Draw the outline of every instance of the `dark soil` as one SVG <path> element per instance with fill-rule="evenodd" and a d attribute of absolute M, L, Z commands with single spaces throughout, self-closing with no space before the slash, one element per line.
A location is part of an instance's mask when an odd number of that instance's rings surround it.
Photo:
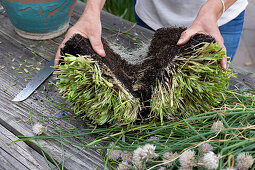
<path fill-rule="evenodd" d="M 181 27 L 177 28 L 164 28 L 158 29 L 155 33 L 150 45 L 149 50 L 147 54 L 148 59 L 139 65 L 132 65 L 121 59 L 120 55 L 115 53 L 109 46 L 106 41 L 107 40 L 102 39 L 103 45 L 106 52 L 106 57 L 101 57 L 95 53 L 88 39 L 85 38 L 78 34 L 74 35 L 70 40 L 65 43 L 65 47 L 61 49 L 62 55 L 66 53 L 74 55 L 90 55 L 103 66 L 108 67 L 112 71 L 115 76 L 125 87 L 132 95 L 138 98 L 141 98 L 141 101 L 146 101 L 151 98 L 153 89 L 154 89 L 157 79 L 160 80 L 164 68 L 167 67 L 174 57 L 178 55 L 179 56 L 184 53 L 189 52 L 192 47 L 202 42 L 214 42 L 215 40 L 211 36 L 200 34 L 195 35 L 189 42 L 182 46 L 176 46 L 177 42 L 179 39 L 181 34 L 186 28 Z"/>

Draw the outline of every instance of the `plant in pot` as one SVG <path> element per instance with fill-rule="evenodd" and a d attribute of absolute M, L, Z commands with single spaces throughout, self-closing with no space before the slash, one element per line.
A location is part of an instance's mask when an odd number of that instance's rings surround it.
<path fill-rule="evenodd" d="M 30 0 L 0 0 L 1 3 L 5 9 L 8 16 L 11 22 L 14 26 L 16 32 L 21 36 L 26 38 L 40 40 L 53 38 L 58 36 L 65 32 L 68 28 L 70 19 L 76 0 L 36 0 L 38 1 Z"/>

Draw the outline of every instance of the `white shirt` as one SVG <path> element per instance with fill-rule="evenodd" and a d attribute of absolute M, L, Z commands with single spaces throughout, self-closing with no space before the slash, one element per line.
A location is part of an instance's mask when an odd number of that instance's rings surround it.
<path fill-rule="evenodd" d="M 155 30 L 162 27 L 173 26 L 187 26 L 191 25 L 197 15 L 200 8 L 207 0 L 137 0 L 135 8 L 137 15 L 149 26 Z M 225 24 L 235 18 L 246 8 L 248 4 L 248 0 L 237 0 L 233 5 L 228 8 L 218 20 L 218 25 L 220 26 Z"/>

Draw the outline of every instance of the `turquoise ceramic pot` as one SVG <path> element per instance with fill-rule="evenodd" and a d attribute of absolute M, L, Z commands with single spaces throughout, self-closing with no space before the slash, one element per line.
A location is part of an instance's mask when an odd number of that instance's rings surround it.
<path fill-rule="evenodd" d="M 65 32 L 69 25 L 70 18 L 75 4 L 76 0 L 0 0 L 7 13 L 8 16 L 14 26 L 17 33 L 24 37 L 34 39 L 46 39 L 55 37 Z"/>

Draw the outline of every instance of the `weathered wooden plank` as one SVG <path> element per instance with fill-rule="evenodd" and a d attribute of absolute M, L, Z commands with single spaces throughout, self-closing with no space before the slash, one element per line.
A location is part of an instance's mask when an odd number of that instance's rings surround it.
<path fill-rule="evenodd" d="M 26 39 L 23 38 L 16 34 L 12 25 L 8 17 L 6 16 L 0 15 L 0 31 L 11 39 L 9 40 L 23 45 L 23 48 L 25 48 L 35 52 L 42 56 L 49 61 L 52 56 L 52 54 L 56 51 L 57 47 L 57 45 L 52 41 L 37 41 Z"/>
<path fill-rule="evenodd" d="M 55 108 L 43 99 L 47 97 L 43 92 L 48 93 L 52 101 L 62 101 L 61 97 L 53 86 L 49 86 L 47 82 L 32 96 L 25 101 L 20 103 L 11 102 L 11 99 L 25 86 L 26 82 L 24 81 L 25 77 L 32 77 L 34 76 L 24 72 L 24 71 L 25 67 L 31 74 L 35 74 L 38 71 L 31 68 L 27 68 L 26 65 L 31 65 L 36 66 L 38 61 L 47 62 L 39 56 L 35 56 L 27 49 L 23 49 L 23 46 L 14 41 L 9 41 L 10 39 L 5 35 L 0 32 L 1 41 L 0 48 L 0 64 L 2 69 L 0 71 L 0 81 L 2 82 L 0 85 L 0 98 L 1 96 L 0 105 L 0 117 L 6 124 L 5 126 L 16 135 L 32 136 L 33 134 L 31 130 L 30 119 L 35 123 L 36 122 L 43 119 L 43 116 L 57 116 L 62 110 Z M 95 150 L 76 147 L 69 144 L 64 143 L 63 146 L 65 150 L 65 157 L 69 157 L 71 158 L 65 161 L 65 167 L 68 169 L 92 169 L 103 166 L 102 160 L 100 159 L 99 155 Z M 39 143 L 44 149 L 50 153 L 57 162 L 62 162 L 62 151 L 60 143 L 58 141 L 50 140 L 41 140 Z M 62 121 L 60 120 L 55 120 L 54 123 L 46 123 L 49 129 L 54 129 Z M 63 128 L 70 128 L 74 126 L 68 120 L 63 120 Z M 55 134 L 53 130 L 45 133 L 47 135 Z M 35 114 L 29 115 L 29 110 Z M 19 75 L 18 71 L 22 71 L 23 73 Z M 74 142 L 76 139 L 69 139 Z M 15 84 L 15 87 L 10 85 Z M 43 90 L 45 86 L 45 90 Z"/>
<path fill-rule="evenodd" d="M 15 133 L 15 135 L 33 136 L 34 135 L 31 130 L 32 128 L 29 122 L 29 115 L 28 110 L 24 109 L 18 105 L 14 105 L 8 100 L 9 96 L 1 96 L 2 99 L 0 103 L 0 116 L 7 124 L 13 128 L 8 130 L 14 131 L 18 131 L 20 133 Z M 102 161 L 99 156 L 94 150 L 88 149 L 84 149 L 69 144 L 63 143 L 65 158 L 71 158 L 65 161 L 65 169 L 94 169 L 98 167 L 102 169 L 103 165 Z M 53 158 L 59 163 L 61 163 L 63 159 L 62 158 L 62 153 L 61 144 L 59 141 L 51 140 L 40 140 L 39 143 L 46 151 L 50 153 Z M 38 120 L 42 120 L 42 118 L 38 116 L 33 114 L 31 118 L 34 123 Z M 54 124 L 47 123 L 43 123 L 49 128 L 54 129 Z M 44 133 L 46 135 L 50 135 L 57 134 L 52 131 Z M 66 127 L 71 124 L 67 122 L 63 121 L 63 126 Z M 70 139 L 69 141 L 78 143 L 74 139 Z M 59 121 L 54 121 L 55 124 L 59 123 Z M 27 108 L 32 111 L 32 108 Z M 43 115 L 47 116 L 46 114 Z M 66 128 L 61 128 L 64 129 Z"/>
<path fill-rule="evenodd" d="M 0 163 L 1 161 L 0 168 L 2 170 L 17 169 L 21 168 L 19 169 L 29 169 L 26 167 L 14 158 L 14 157 L 4 150 L 2 149 L 4 148 L 0 148 Z"/>
<path fill-rule="evenodd" d="M 232 77 L 230 83 L 230 89 L 234 89 L 249 90 L 253 90 L 255 89 L 255 74 L 246 70 L 246 69 L 241 66 L 231 66 L 232 70 L 238 73 L 236 76 L 237 77 Z M 249 92 L 255 94 L 255 92 L 253 91 L 251 91 Z"/>
<path fill-rule="evenodd" d="M 43 157 L 38 153 L 27 145 L 26 143 L 22 142 L 14 143 L 10 145 L 7 144 L 9 143 L 18 139 L 20 139 L 17 137 L 7 129 L 1 125 L 0 126 L 0 169 L 3 170 L 8 170 L 13 169 L 17 170 L 32 169 L 49 169 L 49 166 L 46 161 L 44 157 Z M 54 167 L 51 163 L 50 166 L 54 168 Z"/>
<path fill-rule="evenodd" d="M 29 136 L 33 135 L 31 130 L 30 119 L 35 123 L 39 120 L 43 119 L 43 116 L 57 116 L 64 111 L 53 107 L 49 103 L 45 102 L 44 98 L 49 98 L 53 101 L 64 102 L 54 87 L 48 85 L 48 81 L 41 86 L 40 89 L 25 101 L 20 103 L 14 103 L 9 101 L 26 85 L 25 78 L 32 78 L 37 72 L 37 70 L 31 68 L 27 68 L 32 75 L 25 73 L 26 65 L 32 65 L 36 68 L 38 60 L 42 62 L 42 65 L 53 56 L 54 56 L 58 45 L 62 40 L 63 36 L 56 38 L 52 41 L 36 41 L 24 39 L 18 36 L 14 31 L 9 19 L 5 15 L 0 15 L 0 41 L 2 42 L 0 45 L 0 69 L 0 96 L 0 118 L 5 127 L 15 135 L 22 135 Z M 65 168 L 70 169 L 96 169 L 94 168 L 102 169 L 103 163 L 98 154 L 95 150 L 89 149 L 83 150 L 83 148 L 76 147 L 69 144 L 64 143 L 63 146 L 65 150 L 65 157 L 73 156 L 65 162 Z M 102 12 L 102 23 L 103 27 L 111 28 L 122 31 L 128 31 L 130 33 L 139 35 L 143 32 L 144 35 L 150 39 L 152 35 L 152 32 L 140 27 L 136 26 L 133 29 L 133 23 L 122 20 L 105 12 Z M 108 40 L 130 48 L 136 47 L 133 41 L 120 32 L 112 31 L 107 29 L 103 29 L 103 36 L 107 38 Z M 60 143 L 53 140 L 41 140 L 39 142 L 42 147 L 50 153 L 57 162 L 61 162 L 62 158 L 62 152 Z M 78 2 L 75 9 L 71 22 L 71 24 L 75 23 L 84 8 L 84 4 Z M 2 160 L 6 162 L 6 158 L 10 160 L 13 154 L 1 149 L 0 152 L 0 161 Z M 53 123 L 45 122 L 49 129 L 54 129 L 61 121 L 55 119 Z M 78 123 L 76 122 L 70 122 L 66 120 L 63 120 L 63 127 L 67 129 Z M 16 161 L 12 159 L 11 164 L 7 162 L 4 167 L 20 166 L 21 167 L 26 168 L 26 166 L 16 162 L 16 166 L 12 165 Z M 47 131 L 45 135 L 57 134 L 53 131 Z M 32 51 L 34 51 L 40 55 L 35 56 Z M 78 142 L 74 139 L 69 139 L 73 142 Z M 20 70 L 24 73 L 19 74 Z M 40 160 L 40 158 L 36 158 L 36 160 Z M 33 149 L 38 149 L 33 146 Z"/>

